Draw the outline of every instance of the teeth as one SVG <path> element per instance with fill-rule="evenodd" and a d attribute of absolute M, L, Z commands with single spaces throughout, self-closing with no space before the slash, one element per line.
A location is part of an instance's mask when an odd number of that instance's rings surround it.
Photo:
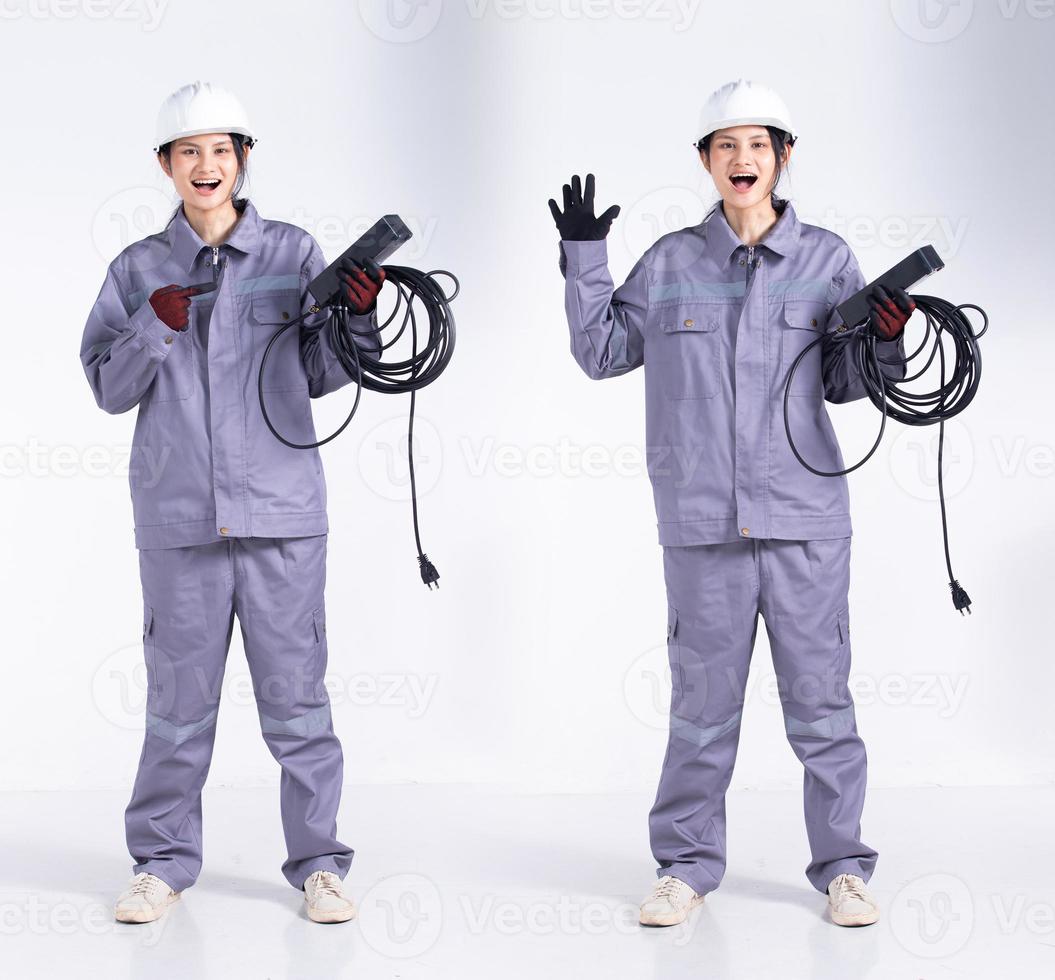
<path fill-rule="evenodd" d="M 191 182 L 197 186 L 212 185 L 217 185 L 220 181 L 217 179 L 204 179 L 202 180 L 195 180 Z"/>
<path fill-rule="evenodd" d="M 732 175 L 732 178 L 741 177 L 746 177 L 757 176 L 750 173 L 737 173 Z"/>

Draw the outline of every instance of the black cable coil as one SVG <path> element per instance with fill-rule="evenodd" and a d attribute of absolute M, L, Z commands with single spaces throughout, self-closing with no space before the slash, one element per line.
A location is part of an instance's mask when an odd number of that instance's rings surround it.
<path fill-rule="evenodd" d="M 419 531 L 413 451 L 413 429 L 416 392 L 437 379 L 449 363 L 455 343 L 455 321 L 449 305 L 460 292 L 460 283 L 455 275 L 445 270 L 425 272 L 405 266 L 385 265 L 385 281 L 395 284 L 398 296 L 394 310 L 385 321 L 369 331 L 354 331 L 349 319 L 350 311 L 341 291 L 327 309 L 327 318 L 319 330 L 329 330 L 329 339 L 341 365 L 356 385 L 355 399 L 346 419 L 332 434 L 316 442 L 302 444 L 289 441 L 277 431 L 269 418 L 264 401 L 263 381 L 265 364 L 272 347 L 285 330 L 301 323 L 307 315 L 321 311 L 318 306 L 283 324 L 270 340 L 263 354 L 258 379 L 258 395 L 264 420 L 270 430 L 283 444 L 296 449 L 313 449 L 331 441 L 345 429 L 356 413 L 363 388 L 389 394 L 411 393 L 408 427 L 408 462 L 411 486 L 414 533 L 422 581 L 431 589 L 433 582 L 438 587 L 439 573 L 422 549 Z M 384 353 L 401 339 L 409 323 L 411 338 L 411 353 L 408 359 L 388 362 L 382 360 Z M 417 299 L 424 306 L 428 329 L 424 346 L 418 351 L 418 318 L 413 305 Z M 395 319 L 402 309 L 403 318 L 398 330 L 387 342 L 380 335 Z M 454 292 L 448 297 L 439 286 L 435 276 L 446 276 L 454 283 Z M 357 337 L 369 342 L 357 343 Z"/>
<path fill-rule="evenodd" d="M 962 412 L 972 401 L 977 391 L 981 373 L 981 354 L 978 341 L 988 329 L 988 316 L 981 307 L 969 303 L 956 306 L 941 298 L 924 295 L 911 295 L 916 307 L 926 316 L 927 330 L 919 346 L 903 360 L 882 360 L 875 349 L 878 336 L 867 319 L 844 333 L 823 335 L 814 340 L 797 356 L 790 369 L 784 396 L 784 425 L 792 451 L 803 466 L 816 475 L 833 477 L 848 474 L 862 465 L 874 454 L 882 439 L 888 416 L 913 427 L 939 424 L 937 463 L 945 556 L 954 607 L 961 612 L 970 612 L 971 599 L 953 574 L 949 552 L 947 521 L 942 474 L 943 468 L 944 422 Z M 792 437 L 788 417 L 790 389 L 795 370 L 808 351 L 819 342 L 848 343 L 857 335 L 863 340 L 852 348 L 856 353 L 855 366 L 869 398 L 882 414 L 879 433 L 871 449 L 858 463 L 845 469 L 830 472 L 815 469 L 799 453 Z M 902 386 L 921 377 L 934 361 L 935 356 L 939 357 L 940 381 L 937 390 L 922 393 L 908 391 Z M 906 377 L 897 383 L 881 373 L 880 364 L 902 364 L 906 365 Z M 923 353 L 933 335 L 933 342 L 927 360 L 916 374 L 908 375 L 908 364 Z M 981 331 L 976 333 L 962 310 L 975 309 L 984 320 Z M 952 375 L 946 380 L 945 338 L 952 340 Z"/>

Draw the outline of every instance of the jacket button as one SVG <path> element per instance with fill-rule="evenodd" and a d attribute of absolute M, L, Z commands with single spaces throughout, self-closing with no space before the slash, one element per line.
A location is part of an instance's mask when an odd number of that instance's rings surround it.
<path fill-rule="evenodd" d="M 283 311 L 281 315 L 282 315 L 282 319 L 287 320 L 289 319 L 289 313 L 285 311 Z"/>
<path fill-rule="evenodd" d="M 844 332 L 848 329 L 847 328 L 845 324 L 842 324 L 836 328 L 836 332 L 840 333 Z"/>
<path fill-rule="evenodd" d="M 692 319 L 686 319 L 684 322 L 684 326 L 690 328 L 695 325 L 694 324 L 694 320 Z"/>
<path fill-rule="evenodd" d="M 812 318 L 810 322 L 811 326 L 815 327 L 819 324 L 816 318 Z"/>
<path fill-rule="evenodd" d="M 173 342 L 173 338 L 171 334 L 167 335 L 164 339 L 165 344 L 170 344 Z"/>
<path fill-rule="evenodd" d="M 745 527 L 741 529 L 741 533 L 746 536 L 749 535 L 749 528 Z"/>
<path fill-rule="evenodd" d="M 228 534 L 229 529 L 226 527 L 222 527 L 218 530 L 220 534 L 224 535 Z"/>
<path fill-rule="evenodd" d="M 744 266 L 745 264 L 745 260 L 742 259 L 738 261 L 740 266 Z"/>

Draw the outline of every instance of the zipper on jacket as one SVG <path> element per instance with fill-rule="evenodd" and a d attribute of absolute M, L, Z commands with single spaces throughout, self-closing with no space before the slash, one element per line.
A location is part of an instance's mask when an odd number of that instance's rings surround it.
<path fill-rule="evenodd" d="M 752 269 L 754 265 L 754 250 L 755 246 L 749 245 L 747 248 L 747 277 L 746 281 L 749 285 L 751 279 Z"/>
<path fill-rule="evenodd" d="M 211 246 L 212 256 L 212 263 L 213 280 L 219 289 L 221 281 L 224 277 L 229 260 L 229 256 L 225 255 L 222 262 L 220 260 L 220 250 L 221 246 Z"/>

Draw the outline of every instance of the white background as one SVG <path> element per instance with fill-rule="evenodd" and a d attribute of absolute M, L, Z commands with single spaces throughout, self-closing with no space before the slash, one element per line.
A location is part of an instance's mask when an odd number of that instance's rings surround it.
<path fill-rule="evenodd" d="M 399 212 L 416 236 L 391 262 L 458 273 L 457 350 L 446 375 L 418 398 L 423 544 L 442 574 L 440 591 L 427 593 L 417 576 L 403 459 L 407 399 L 366 393 L 356 422 L 324 451 L 331 524 L 327 595 L 331 695 L 349 783 L 478 782 L 520 791 L 652 791 L 664 753 L 666 705 L 665 603 L 651 492 L 643 466 L 643 376 L 591 383 L 570 358 L 555 229 L 545 202 L 573 172 L 596 172 L 599 208 L 622 204 L 609 241 L 616 283 L 658 234 L 698 221 L 717 196 L 691 145 L 701 101 L 721 83 L 743 76 L 771 83 L 785 97 L 801 135 L 784 188 L 802 219 L 842 233 L 871 279 L 916 247 L 933 243 L 948 266 L 919 290 L 984 307 L 991 316 L 980 396 L 945 433 L 952 567 L 974 601 L 974 615 L 960 618 L 948 599 L 935 480 L 936 432 L 891 425 L 877 456 L 849 477 L 854 527 L 851 604 L 854 676 L 871 786 L 1049 783 L 1052 779 L 1052 497 L 1051 320 L 1054 11 L 1042 4 L 965 2 L 926 22 L 915 3 L 597 4 L 468 0 L 381 4 L 70 3 L 5 0 L 0 19 L 4 185 L 3 527 L 4 710 L 0 715 L 2 789 L 131 789 L 142 738 L 141 598 L 126 471 L 135 414 L 108 416 L 96 407 L 77 356 L 83 328 L 110 259 L 128 243 L 160 229 L 178 201 L 151 152 L 157 106 L 171 90 L 200 77 L 237 92 L 258 131 L 247 191 L 263 216 L 301 223 L 332 259 L 381 213 Z M 785 741 L 764 626 L 760 623 L 733 789 L 800 786 L 802 772 Z M 232 646 L 210 785 L 277 786 L 278 768 L 261 741 L 238 629 Z M 829 407 L 848 465 L 870 447 L 879 419 L 869 403 Z M 344 419 L 351 388 L 312 403 L 320 436 Z"/>

